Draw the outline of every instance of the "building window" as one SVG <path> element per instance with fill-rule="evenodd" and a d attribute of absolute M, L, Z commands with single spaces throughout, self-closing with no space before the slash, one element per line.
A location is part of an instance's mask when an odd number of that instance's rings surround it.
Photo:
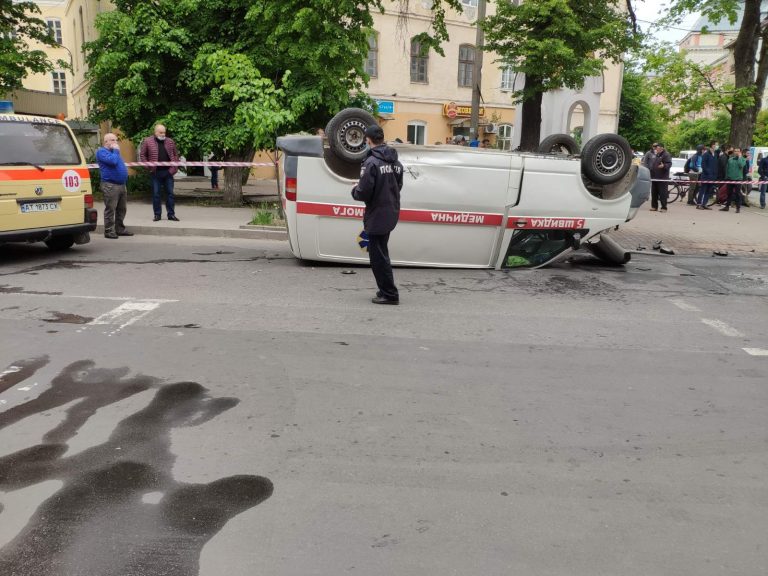
<path fill-rule="evenodd" d="M 477 7 L 478 5 L 478 0 L 461 0 L 461 4 L 465 6 L 473 7 Z"/>
<path fill-rule="evenodd" d="M 512 68 L 507 66 L 502 69 L 501 90 L 513 90 L 514 78 L 514 74 Z"/>
<path fill-rule="evenodd" d="M 66 80 L 65 73 L 60 71 L 52 71 L 53 87 L 53 92 L 57 94 L 66 94 Z"/>
<path fill-rule="evenodd" d="M 376 34 L 372 33 L 368 38 L 368 54 L 365 63 L 365 72 L 371 77 L 378 77 L 378 39 Z"/>
<path fill-rule="evenodd" d="M 407 142 L 413 144 L 424 145 L 426 141 L 426 123 L 421 121 L 413 121 L 408 123 L 407 130 Z"/>
<path fill-rule="evenodd" d="M 57 44 L 62 45 L 62 30 L 61 21 L 57 19 L 47 19 L 46 22 L 48 28 L 51 35 L 54 39 Z"/>
<path fill-rule="evenodd" d="M 513 126 L 509 124 L 503 124 L 498 126 L 497 146 L 499 149 L 508 151 L 511 150 L 512 146 Z"/>
<path fill-rule="evenodd" d="M 463 87 L 472 87 L 473 81 L 473 76 L 475 61 L 475 50 L 474 46 L 465 44 L 460 46 L 459 51 L 458 86 Z"/>
<path fill-rule="evenodd" d="M 411 42 L 410 72 L 411 82 L 416 83 L 428 83 L 428 55 L 429 49 L 427 46 L 423 46 L 415 37 Z"/>

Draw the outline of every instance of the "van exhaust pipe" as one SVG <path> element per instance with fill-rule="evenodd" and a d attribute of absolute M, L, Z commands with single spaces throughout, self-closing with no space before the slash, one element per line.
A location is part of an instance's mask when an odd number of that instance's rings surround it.
<path fill-rule="evenodd" d="M 594 243 L 590 242 L 583 244 L 594 256 L 607 263 L 616 266 L 620 266 L 628 263 L 631 259 L 631 253 L 622 247 L 608 235 L 601 235 L 599 241 Z"/>

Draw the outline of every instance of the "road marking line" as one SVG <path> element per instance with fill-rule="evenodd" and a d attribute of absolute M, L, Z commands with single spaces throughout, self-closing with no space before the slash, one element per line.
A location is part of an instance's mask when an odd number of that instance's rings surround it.
<path fill-rule="evenodd" d="M 752 348 L 743 348 L 744 351 L 749 354 L 753 356 L 768 356 L 768 349 Z"/>
<path fill-rule="evenodd" d="M 91 321 L 89 325 L 102 325 L 119 324 L 117 330 L 121 330 L 137 321 L 161 305 L 156 302 L 126 302 L 115 308 L 105 313 Z"/>
<path fill-rule="evenodd" d="M 699 312 L 702 310 L 697 307 L 684 301 L 680 300 L 671 299 L 670 302 L 677 307 L 685 311 L 694 312 Z"/>
<path fill-rule="evenodd" d="M 10 292 L 8 293 L 4 293 L 3 296 L 18 296 L 35 297 L 58 298 L 69 298 L 74 299 L 97 300 L 114 301 L 125 302 L 153 302 L 161 304 L 178 302 L 178 300 L 168 299 L 146 299 L 131 297 L 107 296 L 70 295 L 64 294 L 40 294 L 20 292 Z"/>
<path fill-rule="evenodd" d="M 736 329 L 723 322 L 719 320 L 711 319 L 701 319 L 702 322 L 718 331 L 722 334 L 729 337 L 740 337 L 742 338 L 746 336 Z"/>

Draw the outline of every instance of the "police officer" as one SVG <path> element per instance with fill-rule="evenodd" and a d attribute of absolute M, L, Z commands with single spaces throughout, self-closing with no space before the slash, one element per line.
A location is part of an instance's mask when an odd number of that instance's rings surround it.
<path fill-rule="evenodd" d="M 362 165 L 359 181 L 352 191 L 352 198 L 365 203 L 364 228 L 369 238 L 368 249 L 371 267 L 379 290 L 371 302 L 377 304 L 399 305 L 399 293 L 395 284 L 388 249 L 388 242 L 390 234 L 398 222 L 400 207 L 400 193 L 403 183 L 403 166 L 398 160 L 398 152 L 384 143 L 384 132 L 380 126 L 373 124 L 365 129 L 366 142 L 369 147 L 367 156 Z"/>

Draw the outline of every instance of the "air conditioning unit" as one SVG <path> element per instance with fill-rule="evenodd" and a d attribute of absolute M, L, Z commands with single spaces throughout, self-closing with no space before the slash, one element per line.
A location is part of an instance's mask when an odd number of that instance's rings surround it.
<path fill-rule="evenodd" d="M 484 126 L 484 132 L 487 134 L 495 134 L 497 131 L 497 125 L 493 123 L 490 123 Z"/>

